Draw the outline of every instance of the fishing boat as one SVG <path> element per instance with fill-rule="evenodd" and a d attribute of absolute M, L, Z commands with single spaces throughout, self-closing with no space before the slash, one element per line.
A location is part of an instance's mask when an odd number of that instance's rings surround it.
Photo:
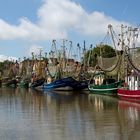
<path fill-rule="evenodd" d="M 4 87 L 17 87 L 17 83 L 18 83 L 17 79 L 14 78 L 12 79 L 8 77 L 3 77 L 5 78 L 2 78 L 1 86 Z"/>
<path fill-rule="evenodd" d="M 129 100 L 128 99 L 128 98 L 131 99 L 137 99 L 135 100 L 140 99 L 140 90 L 132 90 L 122 87 L 124 88 L 119 88 L 118 91 L 118 96 L 121 98 Z"/>
<path fill-rule="evenodd" d="M 135 100 L 139 100 L 140 98 L 140 73 L 139 64 L 135 64 L 139 62 L 139 48 L 135 46 L 135 42 L 129 42 L 126 45 L 123 41 L 122 45 L 123 43 L 124 60 L 124 69 L 125 81 L 122 87 L 118 89 L 118 96 L 123 99 Z M 127 39 L 130 41 L 132 41 L 130 40 L 136 41 L 138 37 L 138 29 L 136 28 L 131 28 L 131 31 L 129 28 L 128 32 L 130 35 L 130 33 L 132 34 L 132 38 Z"/>
<path fill-rule="evenodd" d="M 54 82 L 48 83 L 44 83 L 43 85 L 43 89 L 46 90 L 57 90 L 66 91 L 77 90 L 75 91 L 80 90 L 87 90 L 88 88 L 88 81 L 84 80 L 86 81 L 78 81 L 71 77 L 65 77 L 67 78 L 63 78 L 56 80 L 52 81 Z"/>
<path fill-rule="evenodd" d="M 103 43 L 103 42 L 97 45 L 95 49 L 98 49 L 99 51 L 100 52 L 96 54 L 95 57 L 96 64 L 94 68 L 93 74 L 89 83 L 88 88 L 89 89 L 91 93 L 100 94 L 113 95 L 117 95 L 117 91 L 119 87 L 121 84 L 122 79 L 121 78 L 121 70 L 122 56 L 122 52 L 118 50 L 116 44 L 118 44 L 117 40 L 115 37 L 112 25 L 109 25 L 108 28 L 109 30 L 106 37 L 112 38 L 108 40 L 112 40 L 111 43 L 108 43 L 108 41 Z M 110 52 L 108 51 L 110 48 Z M 114 44 L 111 44 L 112 43 Z"/>
<path fill-rule="evenodd" d="M 98 72 L 97 71 L 93 78 L 90 82 L 90 85 L 89 83 L 88 87 L 91 93 L 96 94 L 105 94 L 110 95 L 117 94 L 117 91 L 120 84 L 121 84 L 120 81 L 116 81 L 115 79 L 111 78 L 107 78 L 105 77 L 105 73 L 102 71 Z"/>
<path fill-rule="evenodd" d="M 78 84 L 77 83 L 72 77 L 65 77 L 67 78 L 63 78 L 55 80 L 52 82 L 48 83 L 44 83 L 43 86 L 43 90 L 59 90 L 64 91 L 73 90 L 72 84 L 73 86 L 74 83 Z"/>
<path fill-rule="evenodd" d="M 124 83 L 124 86 L 118 89 L 118 96 L 121 98 L 136 99 L 140 99 L 140 74 L 137 72 L 132 70 L 131 74 L 130 75 L 125 78 L 127 78 L 127 82 Z"/>

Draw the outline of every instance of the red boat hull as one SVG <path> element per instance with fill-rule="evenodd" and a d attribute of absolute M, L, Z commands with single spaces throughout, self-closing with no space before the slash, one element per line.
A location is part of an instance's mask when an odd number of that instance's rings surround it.
<path fill-rule="evenodd" d="M 118 93 L 117 93 L 119 97 L 124 98 L 138 99 L 140 99 L 140 90 L 130 90 L 123 88 L 119 88 L 118 91 Z"/>

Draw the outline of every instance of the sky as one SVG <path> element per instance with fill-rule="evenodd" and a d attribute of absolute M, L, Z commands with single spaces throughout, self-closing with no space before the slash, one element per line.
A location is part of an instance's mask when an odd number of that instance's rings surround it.
<path fill-rule="evenodd" d="M 92 44 L 94 46 L 102 41 L 107 32 L 107 28 L 110 23 L 114 27 L 118 28 L 121 24 L 133 26 L 139 26 L 140 22 L 139 7 L 140 1 L 136 0 L 102 0 L 0 0 L 0 61 L 7 59 L 16 59 L 26 57 L 30 57 L 32 52 L 38 54 L 40 47 L 43 51 L 43 53 L 50 51 L 52 44 L 52 40 L 56 39 L 56 45 L 58 49 L 62 44 L 62 40 L 66 38 L 66 46 L 70 45 L 69 41 L 73 41 L 73 47 L 75 47 L 78 42 L 82 47 L 85 39 L 87 49 Z"/>

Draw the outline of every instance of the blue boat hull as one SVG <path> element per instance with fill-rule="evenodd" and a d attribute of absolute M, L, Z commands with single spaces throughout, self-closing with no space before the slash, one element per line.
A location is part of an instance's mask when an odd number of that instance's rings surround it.
<path fill-rule="evenodd" d="M 66 77 L 68 78 L 61 78 L 63 79 L 56 80 L 53 82 L 49 84 L 47 84 L 47 83 L 43 85 L 43 89 L 46 90 L 82 90 L 86 88 L 86 90 L 88 86 L 88 82 L 86 81 L 81 81 L 83 82 L 77 81 L 71 77 Z"/>
<path fill-rule="evenodd" d="M 70 77 L 66 77 L 68 78 L 64 78 L 57 80 L 56 80 L 49 84 L 45 83 L 43 86 L 43 89 L 46 90 L 71 90 L 69 89 L 73 90 L 74 89 L 70 86 L 72 81 L 73 83 L 74 81 L 74 79 Z"/>

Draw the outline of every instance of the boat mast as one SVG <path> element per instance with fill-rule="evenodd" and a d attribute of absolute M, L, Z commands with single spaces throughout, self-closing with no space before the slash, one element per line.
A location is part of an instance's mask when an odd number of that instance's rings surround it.
<path fill-rule="evenodd" d="M 117 49 L 114 37 L 113 32 L 113 28 L 111 24 L 108 25 L 108 26 L 112 39 L 113 44 L 115 48 L 115 51 L 117 59 L 118 59 Z"/>
<path fill-rule="evenodd" d="M 54 50 L 54 52 L 56 56 L 53 57 L 58 57 L 58 53 L 56 47 L 56 40 L 52 40 L 52 47 Z"/>
<path fill-rule="evenodd" d="M 127 68 L 128 70 L 127 66 L 128 66 L 126 55 L 127 57 L 127 48 L 126 50 L 127 45 L 126 47 L 124 40 L 125 42 L 124 38 L 124 34 L 128 33 L 129 32 L 124 32 L 124 29 L 128 26 L 124 26 L 122 23 L 121 28 L 121 35 L 120 33 L 121 37 L 121 48 L 123 52 L 122 57 L 122 72 L 123 76 L 121 77 L 125 80 L 126 84 L 128 80 L 127 75 Z"/>
<path fill-rule="evenodd" d="M 62 42 L 62 54 L 63 64 L 63 68 L 66 68 L 66 48 L 65 44 L 67 40 L 65 39 L 63 39 Z"/>
<path fill-rule="evenodd" d="M 69 52 L 68 50 L 68 54 L 67 63 L 68 61 L 71 57 L 71 55 L 70 55 L 73 44 L 72 41 L 69 41 L 70 45 Z"/>
<path fill-rule="evenodd" d="M 84 39 L 84 43 L 83 54 L 83 59 L 84 57 L 85 59 L 86 49 L 85 41 Z M 84 69 L 85 71 L 86 64 L 86 60 L 84 59 L 83 62 L 84 60 L 83 64 L 84 62 Z"/>
<path fill-rule="evenodd" d="M 43 52 L 42 48 L 39 48 L 39 59 L 41 62 L 42 54 L 42 50 Z"/>
<path fill-rule="evenodd" d="M 93 45 L 91 43 L 90 48 L 88 58 L 88 65 L 87 63 L 88 67 L 90 66 L 90 62 L 92 50 Z"/>
<path fill-rule="evenodd" d="M 78 55 L 79 59 L 80 63 L 82 58 L 81 57 L 81 48 L 79 42 L 77 45 L 78 50 L 79 54 L 78 52 L 79 56 Z"/>

